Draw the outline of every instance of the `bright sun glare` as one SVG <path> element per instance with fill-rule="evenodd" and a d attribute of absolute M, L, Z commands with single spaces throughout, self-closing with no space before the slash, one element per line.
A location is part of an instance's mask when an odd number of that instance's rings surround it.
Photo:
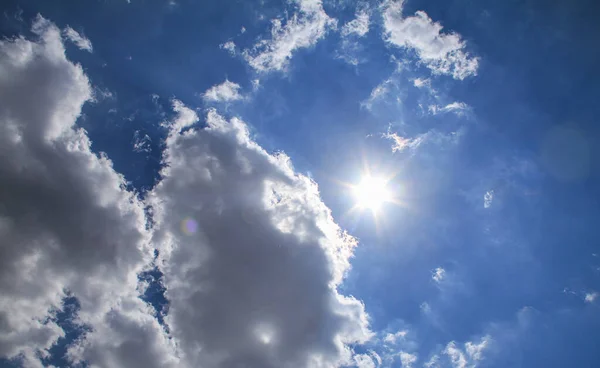
<path fill-rule="evenodd" d="M 387 188 L 387 183 L 385 179 L 369 176 L 365 176 L 358 185 L 354 186 L 353 190 L 357 203 L 360 208 L 367 208 L 375 212 L 380 208 L 383 203 L 390 200 L 391 196 Z"/>

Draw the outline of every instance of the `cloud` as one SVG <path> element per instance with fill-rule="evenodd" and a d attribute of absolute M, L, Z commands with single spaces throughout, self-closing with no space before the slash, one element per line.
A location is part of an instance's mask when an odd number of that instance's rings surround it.
<path fill-rule="evenodd" d="M 336 58 L 341 59 L 350 64 L 355 66 L 367 60 L 366 54 L 362 52 L 365 48 L 360 40 L 363 37 L 369 32 L 370 18 L 369 8 L 363 7 L 356 11 L 356 18 L 350 21 L 343 26 L 340 33 L 341 35 L 341 40 L 338 51 L 336 49 Z"/>
<path fill-rule="evenodd" d="M 490 208 L 492 204 L 494 195 L 494 190 L 490 190 L 486 192 L 484 196 L 484 208 Z"/>
<path fill-rule="evenodd" d="M 446 275 L 446 271 L 443 268 L 439 267 L 435 269 L 433 273 L 432 278 L 436 283 L 440 283 L 444 279 Z"/>
<path fill-rule="evenodd" d="M 413 365 L 417 360 L 417 356 L 403 351 L 402 350 L 399 354 L 400 359 L 402 368 L 409 368 L 413 367 Z"/>
<path fill-rule="evenodd" d="M 476 344 L 470 341 L 464 344 L 464 350 L 459 348 L 454 341 L 448 343 L 443 353 L 448 356 L 453 368 L 473 368 L 477 367 L 479 361 L 483 360 L 483 353 L 489 345 L 491 340 L 490 336 L 485 335 L 480 342 Z"/>
<path fill-rule="evenodd" d="M 337 288 L 349 266 L 349 259 L 356 242 L 333 222 L 330 212 L 320 200 L 316 184 L 305 176 L 295 173 L 288 158 L 284 154 L 270 155 L 250 139 L 247 125 L 237 117 L 227 121 L 214 110 L 209 110 L 205 118 L 206 128 L 181 131 L 183 124 L 179 121 L 187 112 L 180 102 L 174 102 L 181 114 L 171 124 L 164 154 L 163 180 L 152 191 L 149 198 L 156 224 L 154 242 L 160 249 L 159 264 L 164 276 L 170 313 L 164 318 L 174 342 L 178 347 L 183 366 L 222 367 L 248 366 L 257 367 L 328 367 L 351 362 L 352 354 L 348 344 L 366 341 L 371 335 L 362 303 L 353 298 L 340 295 Z"/>
<path fill-rule="evenodd" d="M 280 71 L 285 69 L 294 52 L 298 49 L 314 46 L 330 30 L 336 28 L 337 20 L 329 17 L 324 11 L 321 0 L 296 0 L 297 10 L 285 23 L 280 19 L 272 19 L 271 38 L 259 40 L 253 47 L 242 52 L 244 59 L 258 72 Z"/>
<path fill-rule="evenodd" d="M 588 303 L 592 303 L 596 300 L 599 295 L 597 292 L 592 292 L 590 293 L 586 293 L 584 299 L 585 302 Z"/>
<path fill-rule="evenodd" d="M 144 152 L 149 153 L 151 152 L 151 138 L 146 134 L 142 137 L 139 130 L 134 131 L 133 144 L 133 150 L 138 153 Z"/>
<path fill-rule="evenodd" d="M 68 293 L 77 298 L 81 307 L 77 318 L 81 323 L 95 327 L 112 310 L 119 311 L 124 304 L 137 301 L 137 273 L 150 261 L 152 256 L 143 205 L 134 193 L 127 191 L 123 176 L 115 172 L 107 155 L 92 153 L 86 132 L 75 125 L 83 104 L 92 99 L 92 89 L 81 67 L 67 60 L 59 28 L 39 15 L 31 28 L 37 39 L 33 41 L 21 38 L 0 41 L 0 98 L 3 102 L 0 106 L 0 203 L 0 355 L 6 357 L 22 355 L 28 366 L 41 366 L 39 358 L 65 332 L 51 319 L 52 311 L 61 308 L 63 299 Z M 82 346 L 90 339 L 101 338 L 99 329 L 84 336 Z"/>
<path fill-rule="evenodd" d="M 63 30 L 64 36 L 69 40 L 75 44 L 79 49 L 87 51 L 91 53 L 93 52 L 93 48 L 92 44 L 90 40 L 83 36 L 72 28 L 68 26 Z"/>
<path fill-rule="evenodd" d="M 450 144 L 452 145 L 457 144 L 459 140 L 464 133 L 464 131 L 460 130 L 446 134 L 435 130 L 432 130 L 418 135 L 412 138 L 403 137 L 394 132 L 388 132 L 383 134 L 382 137 L 392 141 L 392 152 L 402 152 L 408 149 L 414 152 L 416 150 L 424 144 L 433 144 L 442 147 Z"/>
<path fill-rule="evenodd" d="M 479 59 L 470 55 L 464 50 L 466 46 L 460 35 L 455 33 L 441 33 L 443 28 L 441 24 L 434 22 L 424 11 L 417 11 L 414 16 L 404 17 L 402 13 L 403 1 L 390 1 L 386 5 L 383 15 L 386 41 L 395 46 L 415 50 L 421 62 L 436 74 L 450 75 L 454 78 L 462 80 L 467 77 L 476 75 L 479 63 Z"/>
<path fill-rule="evenodd" d="M 363 37 L 367 34 L 369 30 L 370 20 L 370 16 L 367 10 L 359 10 L 356 14 L 356 18 L 350 21 L 343 26 L 341 30 L 341 35 L 344 36 L 355 35 L 359 37 Z"/>
<path fill-rule="evenodd" d="M 219 48 L 225 50 L 229 52 L 232 56 L 236 54 L 236 46 L 234 42 L 231 40 L 219 45 Z"/>
<path fill-rule="evenodd" d="M 358 354 L 354 356 L 355 367 L 360 368 L 375 368 L 377 367 L 374 360 L 373 359 L 370 355 L 366 354 Z"/>
<path fill-rule="evenodd" d="M 436 115 L 440 113 L 445 113 L 452 112 L 459 116 L 463 115 L 467 112 L 471 110 L 470 106 L 463 102 L 454 102 L 443 106 L 435 105 L 431 105 L 427 108 L 431 114 Z"/>
<path fill-rule="evenodd" d="M 208 89 L 202 96 L 204 101 L 211 102 L 226 102 L 239 100 L 243 98 L 239 92 L 240 88 L 241 88 L 239 84 L 230 81 L 226 79 L 222 84 L 216 85 Z"/>
<path fill-rule="evenodd" d="M 383 340 L 383 341 L 387 343 L 394 344 L 400 339 L 400 340 L 405 339 L 408 332 L 407 330 L 400 330 L 395 333 L 387 333 Z"/>

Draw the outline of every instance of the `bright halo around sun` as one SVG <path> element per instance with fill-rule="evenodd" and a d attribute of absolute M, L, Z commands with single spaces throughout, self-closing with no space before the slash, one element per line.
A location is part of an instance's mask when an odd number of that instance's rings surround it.
<path fill-rule="evenodd" d="M 387 181 L 383 178 L 368 176 L 363 177 L 358 185 L 353 186 L 353 193 L 356 199 L 357 203 L 356 203 L 359 208 L 368 209 L 375 213 L 379 210 L 384 203 L 392 200 L 391 194 L 387 187 Z"/>

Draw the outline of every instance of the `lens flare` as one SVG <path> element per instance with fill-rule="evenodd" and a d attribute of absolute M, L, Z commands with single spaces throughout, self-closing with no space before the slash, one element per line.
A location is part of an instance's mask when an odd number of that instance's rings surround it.
<path fill-rule="evenodd" d="M 198 229 L 198 223 L 193 219 L 189 217 L 186 217 L 181 223 L 181 231 L 188 236 L 196 233 Z"/>

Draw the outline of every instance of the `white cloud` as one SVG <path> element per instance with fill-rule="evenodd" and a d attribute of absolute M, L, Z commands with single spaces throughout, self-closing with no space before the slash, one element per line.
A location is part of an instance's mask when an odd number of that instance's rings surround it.
<path fill-rule="evenodd" d="M 471 342 L 465 343 L 464 351 L 458 347 L 454 341 L 448 343 L 443 353 L 447 355 L 451 362 L 453 368 L 473 368 L 477 367 L 479 361 L 483 360 L 483 352 L 489 345 L 491 340 L 489 336 L 484 336 L 478 344 Z"/>
<path fill-rule="evenodd" d="M 417 356 L 403 351 L 402 350 L 399 354 L 400 359 L 402 368 L 409 368 L 413 367 L 413 365 L 417 360 Z"/>
<path fill-rule="evenodd" d="M 446 275 L 446 271 L 441 267 L 439 267 L 435 269 L 433 273 L 432 278 L 436 283 L 440 283 L 445 277 Z"/>
<path fill-rule="evenodd" d="M 396 344 L 396 343 L 399 339 L 401 340 L 405 339 L 408 332 L 407 330 L 400 330 L 394 333 L 387 333 L 385 337 L 384 338 L 384 342 L 392 344 Z"/>
<path fill-rule="evenodd" d="M 358 354 L 354 355 L 354 362 L 356 367 L 359 368 L 376 368 L 377 366 L 375 362 L 371 356 L 367 354 Z"/>
<path fill-rule="evenodd" d="M 139 153 L 144 152 L 148 153 L 151 152 L 151 138 L 146 134 L 142 137 L 139 130 L 134 132 L 133 145 L 133 149 L 134 151 Z"/>
<path fill-rule="evenodd" d="M 280 19 L 272 19 L 271 38 L 258 41 L 252 48 L 244 50 L 242 54 L 252 68 L 260 72 L 280 71 L 285 69 L 295 50 L 310 47 L 317 43 L 330 29 L 336 28 L 337 20 L 329 17 L 324 11 L 321 0 L 296 0 L 297 10 L 285 23 Z"/>
<path fill-rule="evenodd" d="M 231 40 L 219 45 L 219 48 L 225 50 L 229 52 L 232 56 L 236 54 L 236 46 L 234 42 Z"/>
<path fill-rule="evenodd" d="M 359 10 L 356 14 L 356 18 L 350 21 L 343 26 L 341 30 L 341 36 L 357 35 L 358 37 L 362 37 L 366 35 L 369 30 L 370 20 L 370 16 L 367 10 Z"/>
<path fill-rule="evenodd" d="M 208 102 L 226 102 L 239 100 L 243 98 L 239 91 L 241 88 L 239 84 L 230 81 L 226 79 L 222 84 L 216 85 L 210 88 L 202 95 L 204 100 Z"/>
<path fill-rule="evenodd" d="M 488 190 L 484 195 L 484 208 L 490 208 L 492 204 L 494 196 L 494 190 Z"/>
<path fill-rule="evenodd" d="M 367 60 L 367 55 L 362 52 L 364 48 L 359 38 L 363 37 L 369 32 L 370 19 L 369 8 L 363 7 L 356 11 L 356 18 L 350 21 L 343 26 L 341 30 L 341 40 L 338 51 L 336 49 L 336 57 L 343 60 L 349 64 L 355 66 Z"/>
<path fill-rule="evenodd" d="M 403 1 L 391 1 L 386 4 L 383 14 L 386 37 L 386 41 L 396 46 L 415 50 L 421 62 L 429 68 L 435 74 L 446 74 L 461 80 L 467 77 L 476 75 L 479 62 L 479 58 L 470 56 L 465 50 L 465 43 L 457 33 L 442 33 L 443 26 L 435 22 L 423 11 L 417 11 L 414 16 L 403 17 L 402 11 Z"/>
<path fill-rule="evenodd" d="M 440 368 L 439 357 L 437 354 L 435 354 L 426 362 L 424 363 L 424 367 L 427 368 Z"/>
<path fill-rule="evenodd" d="M 419 147 L 423 143 L 427 136 L 427 134 L 423 134 L 413 138 L 407 138 L 401 136 L 396 133 L 392 133 L 388 132 L 383 135 L 383 137 L 392 141 L 392 152 L 402 152 L 407 149 L 413 150 Z"/>
<path fill-rule="evenodd" d="M 591 303 L 595 301 L 599 295 L 597 292 L 592 292 L 590 293 L 586 293 L 584 299 L 585 302 L 587 303 Z"/>
<path fill-rule="evenodd" d="M 84 50 L 89 52 L 93 52 L 93 48 L 92 44 L 90 40 L 83 36 L 72 28 L 68 26 L 63 30 L 64 36 L 69 40 L 75 44 L 79 49 Z"/>
<path fill-rule="evenodd" d="M 75 125 L 83 104 L 92 99 L 92 89 L 81 67 L 66 60 L 60 29 L 39 15 L 31 28 L 38 38 L 35 42 L 20 38 L 0 41 L 0 126 L 0 203 L 0 247 L 2 254 L 0 263 L 0 356 L 13 357 L 22 354 L 28 366 L 42 366 L 38 359 L 64 332 L 51 320 L 47 320 L 50 310 L 59 309 L 67 291 L 77 298 L 81 306 L 77 320 L 94 328 L 80 341 L 78 351 L 85 356 L 89 341 L 105 339 L 101 328 L 109 313 L 120 314 L 125 304 L 140 303 L 136 289 L 138 273 L 152 258 L 143 206 L 135 194 L 127 191 L 125 179 L 113 170 L 112 163 L 106 156 L 93 153 L 86 132 Z M 139 304 L 134 308 L 136 320 L 147 317 Z M 130 351 L 131 356 L 146 355 L 153 358 L 152 351 Z M 153 331 L 158 338 L 163 330 L 148 328 L 147 335 Z"/>
<path fill-rule="evenodd" d="M 348 267 L 355 240 L 342 232 L 332 219 L 330 212 L 320 200 L 316 184 L 306 177 L 295 173 L 286 155 L 270 155 L 250 139 L 246 123 L 236 118 L 227 121 L 214 110 L 208 110 L 205 129 L 190 129 L 181 135 L 178 118 L 171 125 L 164 155 L 163 179 L 150 194 L 156 228 L 154 243 L 160 247 L 160 263 L 169 302 L 169 314 L 165 319 L 174 342 L 178 347 L 183 366 L 224 367 L 247 365 L 262 367 L 327 367 L 351 363 L 352 353 L 348 344 L 365 341 L 370 335 L 363 304 L 353 298 L 340 295 L 336 289 Z"/>
<path fill-rule="evenodd" d="M 413 81 L 413 85 L 418 88 L 431 87 L 431 80 L 428 78 L 415 78 Z"/>
<path fill-rule="evenodd" d="M 470 106 L 463 102 L 455 102 L 442 106 L 433 104 L 428 106 L 428 109 L 431 114 L 436 115 L 440 113 L 446 113 L 450 112 L 454 113 L 459 116 L 463 116 L 467 112 L 471 110 Z"/>

